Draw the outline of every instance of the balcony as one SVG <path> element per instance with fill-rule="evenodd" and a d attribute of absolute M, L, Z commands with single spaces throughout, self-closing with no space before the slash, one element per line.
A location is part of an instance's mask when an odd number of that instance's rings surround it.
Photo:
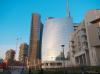
<path fill-rule="evenodd" d="M 87 39 L 85 38 L 83 38 L 81 39 L 82 43 L 87 42 Z"/>
<path fill-rule="evenodd" d="M 75 54 L 75 50 L 73 49 L 70 51 L 74 54 Z"/>
<path fill-rule="evenodd" d="M 86 30 L 85 29 L 81 29 L 80 32 L 81 37 L 82 36 L 86 36 Z"/>
<path fill-rule="evenodd" d="M 71 49 L 72 48 L 76 47 L 73 45 L 75 44 L 71 45 Z"/>
<path fill-rule="evenodd" d="M 76 47 L 74 45 L 74 41 L 71 41 L 70 44 L 71 48 L 72 48 Z"/>
<path fill-rule="evenodd" d="M 83 48 L 86 52 L 88 50 L 88 46 L 83 46 Z"/>

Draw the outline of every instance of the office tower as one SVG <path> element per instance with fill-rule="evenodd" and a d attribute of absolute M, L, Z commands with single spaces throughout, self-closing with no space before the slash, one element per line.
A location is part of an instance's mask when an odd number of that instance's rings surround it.
<path fill-rule="evenodd" d="M 28 45 L 26 43 L 22 43 L 19 48 L 20 48 L 19 53 L 19 61 L 24 64 L 28 63 L 27 62 L 28 56 Z"/>
<path fill-rule="evenodd" d="M 43 56 L 42 54 L 42 58 L 43 62 L 45 60 L 51 61 L 49 60 L 55 60 L 56 57 L 62 52 L 62 48 L 61 45 L 65 45 L 65 48 L 66 52 L 69 48 L 68 49 L 69 45 L 68 43 L 70 38 L 71 37 L 69 37 L 71 32 L 73 32 L 73 27 L 72 20 L 68 17 L 64 18 L 48 18 L 46 21 L 43 33 L 42 49 L 43 53 L 42 51 Z"/>
<path fill-rule="evenodd" d="M 42 47 L 42 55 L 43 53 L 42 58 L 43 65 L 45 63 L 50 63 L 50 61 L 53 62 L 51 61 L 56 61 L 56 59 L 61 53 L 62 51 L 64 55 L 65 54 L 66 57 L 67 53 L 68 49 L 69 51 L 69 43 L 70 37 L 70 33 L 73 32 L 73 25 L 72 18 L 71 18 L 69 9 L 68 0 L 67 2 L 67 16 L 64 18 L 55 18 L 51 17 L 47 18 L 46 23 L 45 21 L 45 26 L 43 32 Z M 63 52 L 62 44 L 64 47 L 65 52 Z M 49 64 L 48 66 L 50 66 Z"/>
<path fill-rule="evenodd" d="M 33 13 L 32 16 L 31 29 L 30 38 L 29 51 L 29 66 L 33 68 L 37 68 L 40 67 L 41 61 L 41 48 L 42 36 L 43 24 L 41 22 L 41 18 L 39 14 L 35 13 Z"/>

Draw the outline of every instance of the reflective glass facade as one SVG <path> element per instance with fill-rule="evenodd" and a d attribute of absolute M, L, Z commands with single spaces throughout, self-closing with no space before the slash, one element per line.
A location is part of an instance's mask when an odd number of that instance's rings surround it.
<path fill-rule="evenodd" d="M 70 33 L 73 32 L 73 28 L 72 19 L 69 17 L 65 18 L 48 18 L 46 21 L 44 28 L 42 42 L 42 61 L 50 61 L 55 60 L 56 57 L 62 52 L 62 48 L 61 45 L 65 45 L 65 56 L 67 54 L 68 46 L 69 48 Z"/>

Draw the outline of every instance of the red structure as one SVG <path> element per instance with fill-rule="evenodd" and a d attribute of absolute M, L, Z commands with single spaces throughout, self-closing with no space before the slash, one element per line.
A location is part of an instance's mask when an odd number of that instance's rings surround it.
<path fill-rule="evenodd" d="M 0 62 L 0 69 L 6 69 L 7 67 L 7 63 L 6 62 L 2 62 L 1 64 Z"/>

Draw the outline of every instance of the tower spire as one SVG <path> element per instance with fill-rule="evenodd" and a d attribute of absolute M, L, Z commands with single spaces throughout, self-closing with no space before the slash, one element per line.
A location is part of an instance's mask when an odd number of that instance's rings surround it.
<path fill-rule="evenodd" d="M 67 0 L 67 17 L 70 17 L 70 13 L 69 6 L 69 0 Z"/>

